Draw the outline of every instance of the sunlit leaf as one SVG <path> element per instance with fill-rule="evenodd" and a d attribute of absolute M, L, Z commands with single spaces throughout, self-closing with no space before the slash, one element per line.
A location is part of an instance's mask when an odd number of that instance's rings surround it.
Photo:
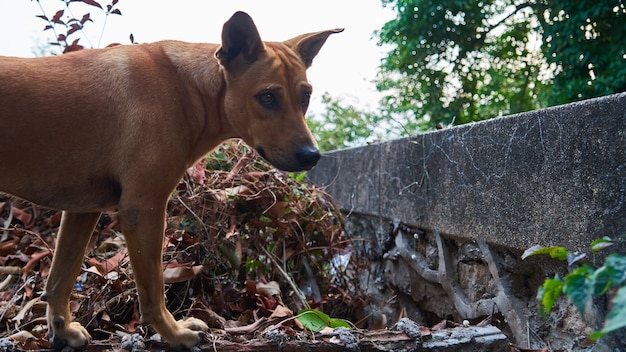
<path fill-rule="evenodd" d="M 541 302 L 541 305 L 544 309 L 546 314 L 550 314 L 555 302 L 559 296 L 562 292 L 564 283 L 561 278 L 557 275 L 555 275 L 554 279 L 548 279 L 544 281 L 543 285 L 539 288 L 537 296 L 537 300 Z"/>
<path fill-rule="evenodd" d="M 593 253 L 595 253 L 603 249 L 611 246 L 614 244 L 611 238 L 606 236 L 603 237 L 595 240 L 591 242 L 590 246 Z"/>
<path fill-rule="evenodd" d="M 567 250 L 563 247 L 559 246 L 554 246 L 546 247 L 539 245 L 535 245 L 524 252 L 521 259 L 525 259 L 530 256 L 545 254 L 543 255 L 549 255 L 553 258 L 563 260 L 567 260 L 567 256 L 568 254 Z"/>
<path fill-rule="evenodd" d="M 301 182 L 303 181 L 306 175 L 306 172 L 301 172 L 300 174 L 299 172 L 295 178 L 296 182 L 300 183 Z"/>
<path fill-rule="evenodd" d="M 325 328 L 330 326 L 331 320 L 329 316 L 322 312 L 317 310 L 311 309 L 306 309 L 300 311 L 297 318 L 300 323 L 308 329 L 314 332 L 318 332 Z"/>

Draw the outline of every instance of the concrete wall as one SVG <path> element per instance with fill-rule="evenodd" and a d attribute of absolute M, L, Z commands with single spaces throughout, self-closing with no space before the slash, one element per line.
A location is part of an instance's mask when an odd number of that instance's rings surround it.
<path fill-rule="evenodd" d="M 626 233 L 626 92 L 601 98 L 481 122 L 372 145 L 327 153 L 308 175 L 312 182 L 322 186 L 338 200 L 344 210 L 398 220 L 408 225 L 435 231 L 454 237 L 484 240 L 493 245 L 523 250 L 533 245 L 563 245 L 572 250 L 586 251 L 592 239 L 604 236 L 618 237 Z"/>

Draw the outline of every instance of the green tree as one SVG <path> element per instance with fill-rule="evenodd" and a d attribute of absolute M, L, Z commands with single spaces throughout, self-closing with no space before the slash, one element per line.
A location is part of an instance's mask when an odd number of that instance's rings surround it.
<path fill-rule="evenodd" d="M 534 0 L 489 0 L 477 2 L 469 0 L 383 0 L 383 6 L 393 6 L 397 14 L 396 18 L 386 23 L 378 33 L 381 44 L 391 48 L 381 67 L 378 89 L 389 93 L 382 103 L 386 116 L 400 115 L 406 122 L 406 131 L 414 131 L 440 123 L 460 124 L 567 102 L 626 90 L 626 8 L 620 0 L 576 1 Z"/>
<path fill-rule="evenodd" d="M 327 151 L 345 148 L 363 144 L 382 134 L 385 134 L 381 128 L 376 129 L 372 126 L 380 125 L 382 119 L 374 113 L 361 111 L 350 105 L 346 105 L 342 100 L 332 98 L 327 92 L 322 97 L 322 102 L 325 107 L 325 111 L 319 116 L 310 116 L 308 119 L 308 124 L 319 145 L 320 150 Z"/>
<path fill-rule="evenodd" d="M 554 80 L 551 82 L 554 88 L 549 97 L 549 104 L 557 104 L 619 92 L 626 91 L 626 3 L 621 0 L 591 0 L 561 1 L 551 0 L 547 2 L 544 10 L 536 15 L 541 24 L 540 31 L 544 41 L 543 52 L 547 60 L 556 70 Z"/>

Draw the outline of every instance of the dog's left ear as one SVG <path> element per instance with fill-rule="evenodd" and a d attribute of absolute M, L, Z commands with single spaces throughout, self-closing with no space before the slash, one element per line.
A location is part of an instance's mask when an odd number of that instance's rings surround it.
<path fill-rule="evenodd" d="M 283 42 L 288 46 L 298 53 L 303 61 L 306 68 L 310 67 L 314 58 L 318 53 L 321 48 L 331 34 L 343 32 L 344 28 L 339 28 L 318 32 L 304 34 Z"/>
<path fill-rule="evenodd" d="M 215 54 L 220 63 L 225 67 L 229 67 L 232 62 L 239 56 L 249 62 L 254 61 L 265 49 L 257 29 L 251 17 L 245 12 L 238 11 L 224 24 L 222 32 L 222 44 Z"/>

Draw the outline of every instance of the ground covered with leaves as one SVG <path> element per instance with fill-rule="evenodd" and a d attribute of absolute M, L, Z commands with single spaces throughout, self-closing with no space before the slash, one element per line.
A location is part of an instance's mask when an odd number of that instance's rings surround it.
<path fill-rule="evenodd" d="M 271 327 L 285 336 L 306 339 L 311 324 L 338 326 L 358 324 L 353 315 L 364 303 L 350 288 L 358 275 L 347 274 L 350 245 L 343 234 L 341 214 L 324 191 L 306 183 L 303 174 L 288 174 L 273 169 L 239 142 L 231 142 L 223 146 L 201 163 L 189 169 L 168 203 L 167 227 L 163 244 L 163 262 L 168 308 L 178 318 L 193 316 L 206 321 L 212 328 L 206 342 L 225 341 L 242 341 L 261 334 Z M 41 298 L 54 251 L 61 212 L 41 208 L 20 200 L 3 196 L 0 203 L 0 338 L 7 338 L 23 349 L 48 349 L 45 304 Z M 71 299 L 72 314 L 92 334 L 95 345 L 118 346 L 131 335 L 159 343 L 150 327 L 140 324 L 137 296 L 131 267 L 115 212 L 104 213 L 95 230 Z M 311 309 L 313 319 L 292 318 L 305 309 Z"/>

